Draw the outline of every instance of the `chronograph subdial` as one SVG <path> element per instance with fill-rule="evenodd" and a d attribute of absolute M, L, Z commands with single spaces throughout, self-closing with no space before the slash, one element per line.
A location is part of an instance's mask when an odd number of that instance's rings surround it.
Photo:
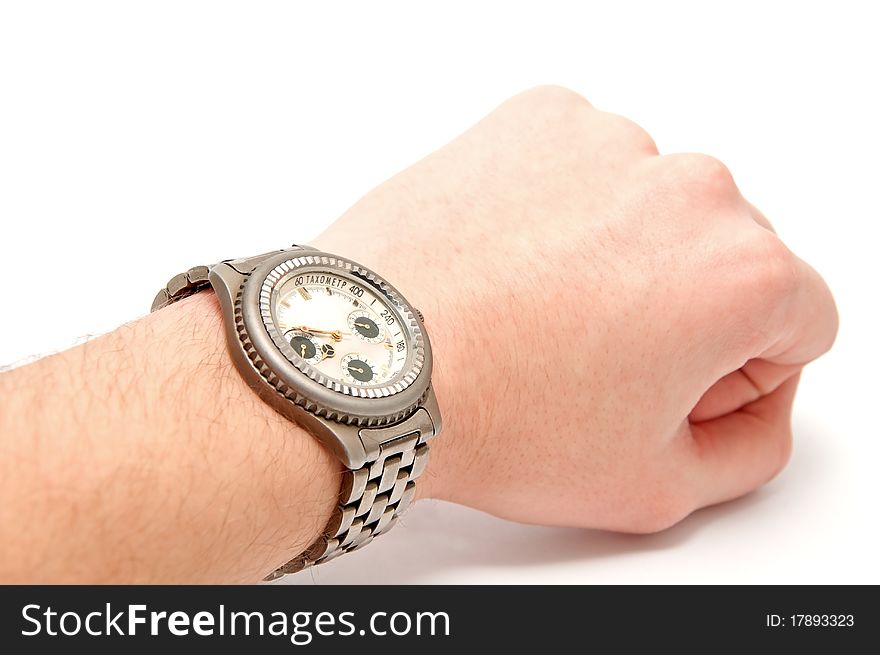
<path fill-rule="evenodd" d="M 347 322 L 353 334 L 357 335 L 361 339 L 369 343 L 381 343 L 385 338 L 385 329 L 379 325 L 374 317 L 369 313 L 365 311 L 354 311 L 349 314 Z"/>
<path fill-rule="evenodd" d="M 390 305 L 387 298 L 365 284 L 321 271 L 305 271 L 302 275 L 290 274 L 272 294 L 274 318 L 287 348 L 283 349 L 287 357 L 297 365 L 309 365 L 309 376 L 322 376 L 350 387 L 369 387 L 398 382 L 409 365 L 411 336 L 394 306 Z M 354 356 L 345 363 L 341 360 L 349 355 Z"/>
<path fill-rule="evenodd" d="M 344 356 L 340 361 L 343 377 L 348 381 L 355 384 L 369 384 L 374 381 L 378 373 L 377 366 L 363 355 L 356 353 L 351 353 Z"/>
<path fill-rule="evenodd" d="M 315 337 L 298 330 L 289 330 L 285 336 L 295 353 L 308 363 L 315 364 L 321 361 L 326 355 L 322 348 L 322 346 Z"/>

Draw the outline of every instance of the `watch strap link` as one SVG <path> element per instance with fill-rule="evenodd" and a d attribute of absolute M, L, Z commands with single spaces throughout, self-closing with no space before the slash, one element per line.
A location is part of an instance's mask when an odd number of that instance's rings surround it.
<path fill-rule="evenodd" d="M 424 470 L 428 458 L 429 446 L 424 442 L 433 436 L 433 432 L 416 431 L 401 436 L 383 444 L 380 448 L 379 458 L 359 469 L 344 471 L 340 501 L 319 538 L 301 554 L 267 576 L 264 580 L 272 580 L 317 564 L 327 562 L 344 553 L 356 550 L 366 545 L 373 539 L 389 530 L 412 501 L 415 491 L 415 481 Z"/>
<path fill-rule="evenodd" d="M 176 275 L 170 279 L 164 288 L 160 290 L 154 299 L 151 308 L 151 313 L 196 293 L 210 286 L 209 274 L 212 267 L 201 265 L 191 268 L 185 272 Z M 229 264 L 238 270 L 243 266 L 245 270 L 239 270 L 243 273 L 250 273 L 258 263 L 268 256 L 284 250 L 295 250 L 307 247 L 298 244 L 294 244 L 288 248 L 251 257 L 222 261 Z"/>
<path fill-rule="evenodd" d="M 151 312 L 161 309 L 168 305 L 192 295 L 209 286 L 209 266 L 196 266 L 171 278 L 165 287 L 158 292 L 151 306 Z"/>

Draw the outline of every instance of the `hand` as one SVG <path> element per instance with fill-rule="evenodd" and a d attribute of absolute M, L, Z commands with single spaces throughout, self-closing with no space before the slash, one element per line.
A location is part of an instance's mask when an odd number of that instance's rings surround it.
<path fill-rule="evenodd" d="M 452 500 L 519 521 L 642 532 L 666 528 L 697 508 L 743 495 L 772 478 L 785 464 L 791 448 L 790 411 L 800 369 L 831 346 L 838 325 L 833 299 L 819 275 L 787 249 L 764 217 L 741 196 L 727 168 L 709 156 L 690 154 L 659 156 L 649 135 L 628 120 L 596 110 L 576 94 L 557 88 L 540 88 L 511 99 L 456 141 L 371 192 L 314 243 L 319 247 L 353 257 L 381 272 L 424 312 L 435 353 L 435 385 L 444 414 L 445 432 L 436 442 L 419 494 Z"/>

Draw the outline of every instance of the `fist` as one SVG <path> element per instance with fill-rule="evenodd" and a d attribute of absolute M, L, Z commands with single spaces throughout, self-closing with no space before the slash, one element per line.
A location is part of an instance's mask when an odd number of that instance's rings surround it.
<path fill-rule="evenodd" d="M 597 110 L 571 91 L 548 86 L 512 98 L 459 138 L 370 193 L 314 242 L 318 247 L 357 259 L 392 280 L 423 311 L 435 354 L 434 383 L 444 415 L 444 432 L 432 445 L 432 457 L 419 492 L 526 522 L 643 532 L 664 529 L 698 508 L 745 494 L 769 480 L 786 464 L 791 448 L 790 413 L 800 369 L 831 346 L 838 326 L 833 299 L 819 275 L 785 246 L 767 220 L 742 197 L 727 167 L 707 155 L 688 154 L 659 155 L 650 135 L 627 119 Z"/>

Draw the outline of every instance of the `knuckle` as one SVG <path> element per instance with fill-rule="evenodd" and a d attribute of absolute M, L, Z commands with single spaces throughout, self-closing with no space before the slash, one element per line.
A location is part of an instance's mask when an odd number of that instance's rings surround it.
<path fill-rule="evenodd" d="M 730 314 L 734 328 L 728 335 L 731 347 L 753 354 L 763 352 L 773 340 L 775 332 L 773 327 L 785 314 L 789 301 L 801 284 L 801 275 L 796 257 L 774 233 L 755 225 L 745 231 L 741 231 L 737 239 L 729 243 L 713 257 L 711 271 L 707 273 L 715 282 L 713 296 L 722 303 L 711 303 L 715 313 L 705 319 L 714 321 L 718 311 L 729 311 L 732 306 L 738 310 Z"/>
<path fill-rule="evenodd" d="M 578 127 L 586 122 L 586 117 L 594 112 L 589 102 L 577 93 L 563 87 L 553 86 L 540 86 L 527 91 L 514 98 L 509 104 L 518 122 L 527 122 L 532 133 L 547 135 L 558 134 L 560 140 L 568 139 Z"/>
<path fill-rule="evenodd" d="M 692 510 L 682 490 L 674 485 L 656 483 L 647 487 L 643 493 L 629 503 L 630 511 L 626 513 L 623 523 L 623 530 L 638 534 L 647 534 L 659 532 L 667 529 L 684 519 Z"/>
<path fill-rule="evenodd" d="M 566 88 L 557 86 L 540 86 L 521 93 L 503 105 L 499 115 L 499 124 L 506 134 L 515 131 L 517 147 L 525 148 L 532 159 L 555 166 L 577 156 L 577 149 L 571 147 L 573 143 L 581 142 L 585 133 L 585 126 L 589 125 L 592 115 L 596 113 L 588 101 L 578 94 Z"/>
<path fill-rule="evenodd" d="M 646 130 L 631 120 L 617 114 L 596 110 L 584 97 L 569 89 L 558 86 L 540 86 L 529 90 L 518 96 L 515 102 L 519 112 L 528 116 L 530 123 L 538 128 L 542 137 L 551 139 L 554 148 L 569 148 L 572 143 L 589 143 L 596 147 L 608 147 L 611 152 L 622 147 L 626 151 L 636 150 L 656 156 L 657 150 L 655 142 Z"/>
<path fill-rule="evenodd" d="M 703 154 L 693 154 L 686 158 L 691 180 L 700 184 L 709 189 L 726 190 L 736 187 L 733 177 L 728 167 L 718 159 L 712 156 Z"/>
<path fill-rule="evenodd" d="M 643 512 L 633 527 L 633 532 L 640 534 L 651 534 L 663 531 L 671 527 L 679 522 L 684 518 L 685 514 L 676 510 L 676 508 L 672 506 L 660 503 L 656 503 L 649 507 L 648 511 Z"/>
<path fill-rule="evenodd" d="M 746 270 L 750 273 L 751 287 L 750 291 L 757 291 L 770 299 L 777 300 L 787 297 L 793 293 L 800 284 L 799 273 L 794 255 L 777 235 L 766 230 L 756 229 L 746 245 L 745 252 L 742 256 Z"/>
<path fill-rule="evenodd" d="M 625 144 L 637 150 L 656 155 L 658 151 L 656 144 L 648 132 L 635 122 L 621 115 L 605 112 L 600 112 L 603 121 L 608 131 L 612 135 L 615 142 Z"/>
<path fill-rule="evenodd" d="M 519 95 L 519 99 L 536 109 L 541 109 L 549 111 L 589 109 L 593 106 L 582 96 L 576 92 L 563 86 L 553 85 L 542 85 L 530 89 Z"/>
<path fill-rule="evenodd" d="M 726 197 L 739 194 L 732 174 L 727 166 L 716 158 L 709 155 L 694 153 L 685 154 L 671 155 L 662 158 L 665 162 L 667 171 L 672 177 L 675 184 L 686 189 L 689 194 L 701 197 Z"/>

